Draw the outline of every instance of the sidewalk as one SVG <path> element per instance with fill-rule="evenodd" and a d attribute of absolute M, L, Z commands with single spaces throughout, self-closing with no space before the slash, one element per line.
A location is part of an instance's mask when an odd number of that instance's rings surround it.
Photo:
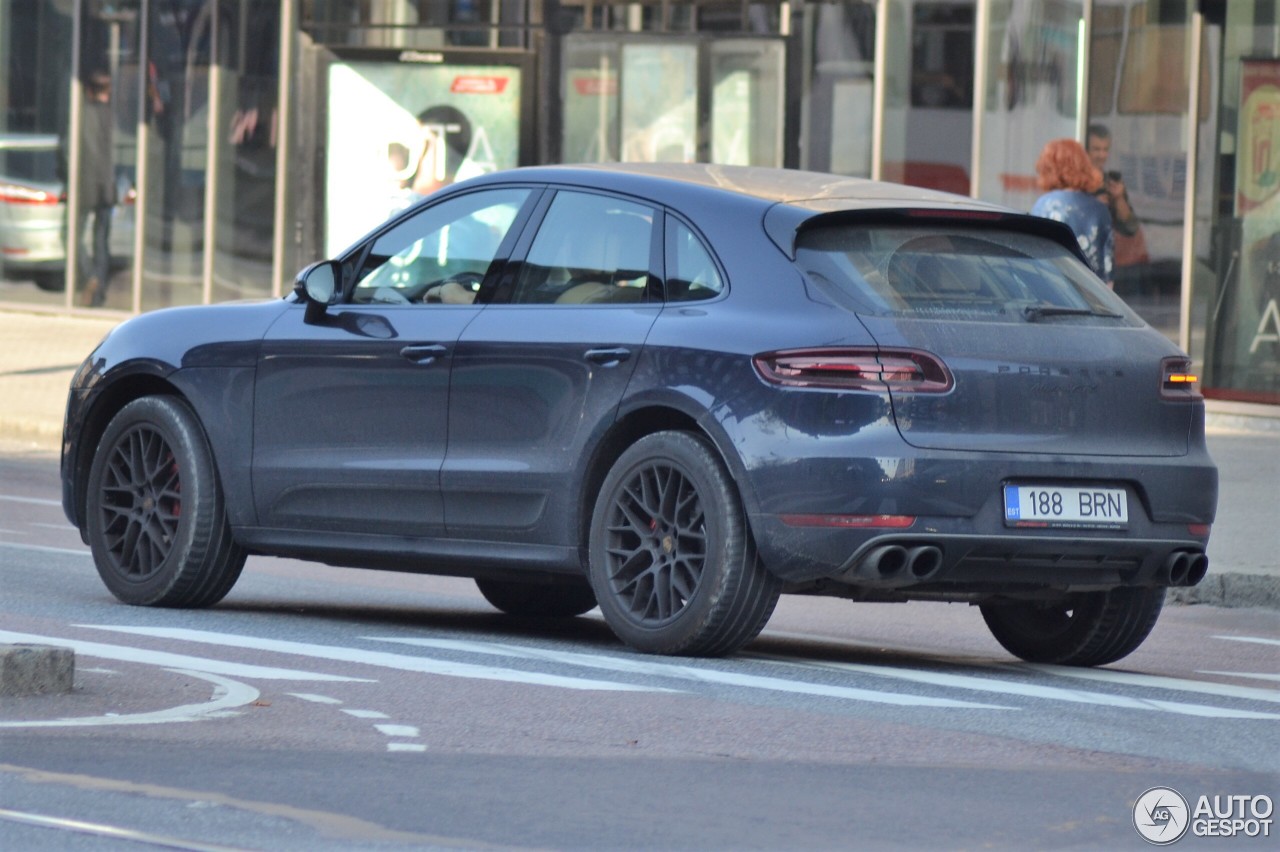
<path fill-rule="evenodd" d="M 1221 474 L 1219 514 L 1209 549 L 1211 564 L 1209 576 L 1198 587 L 1172 592 L 1171 601 L 1236 606 L 1262 606 L 1280 610 L 1280 478 L 1280 406 L 1234 404 L 1211 401 L 1208 420 L 1211 446 Z M 32 451 L 56 454 L 60 447 L 62 420 L 70 381 L 80 363 L 120 318 L 45 315 L 0 309 L 0 443 Z M 1265 536 L 1273 537 L 1275 546 L 1268 545 Z"/>

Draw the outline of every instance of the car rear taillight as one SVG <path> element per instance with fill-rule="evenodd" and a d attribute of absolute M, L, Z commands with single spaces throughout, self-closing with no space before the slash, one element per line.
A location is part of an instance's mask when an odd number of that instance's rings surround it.
<path fill-rule="evenodd" d="M 880 350 L 873 348 L 833 348 L 823 349 L 788 350 L 757 355 L 753 360 L 756 370 L 765 381 L 782 386 L 847 390 L 892 390 L 917 393 L 945 393 L 954 386 L 953 377 L 942 361 L 931 353 L 915 350 Z"/>
<path fill-rule="evenodd" d="M 58 203 L 60 199 L 57 194 L 19 184 L 0 183 L 0 203 L 50 205 Z"/>
<path fill-rule="evenodd" d="M 1199 378 L 1191 370 L 1191 359 L 1183 357 L 1173 357 L 1163 359 L 1161 372 L 1162 376 L 1160 394 L 1162 398 L 1170 400 L 1196 400 L 1202 398 L 1199 388 Z"/>

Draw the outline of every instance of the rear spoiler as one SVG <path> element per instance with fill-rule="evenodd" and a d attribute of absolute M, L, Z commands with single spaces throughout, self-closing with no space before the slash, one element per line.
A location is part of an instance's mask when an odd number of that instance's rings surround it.
<path fill-rule="evenodd" d="M 795 260 L 796 244 L 801 234 L 812 229 L 842 225 L 957 225 L 969 228 L 990 228 L 1029 234 L 1046 238 L 1066 248 L 1081 260 L 1087 262 L 1075 234 L 1066 224 L 1050 219 L 993 206 L 924 205 L 898 208 L 869 208 L 816 213 L 812 210 L 780 203 L 773 206 L 766 212 L 763 225 L 770 238 L 789 259 Z"/>

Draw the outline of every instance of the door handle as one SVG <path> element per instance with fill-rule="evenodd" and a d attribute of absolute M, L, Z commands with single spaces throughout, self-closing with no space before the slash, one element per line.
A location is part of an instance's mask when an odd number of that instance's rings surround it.
<path fill-rule="evenodd" d="M 399 351 L 401 356 L 420 365 L 429 365 L 448 351 L 446 346 L 439 344 L 406 345 Z"/>
<path fill-rule="evenodd" d="M 604 366 L 613 366 L 626 360 L 631 356 L 631 351 L 625 347 L 612 348 L 590 349 L 583 356 L 589 361 Z"/>

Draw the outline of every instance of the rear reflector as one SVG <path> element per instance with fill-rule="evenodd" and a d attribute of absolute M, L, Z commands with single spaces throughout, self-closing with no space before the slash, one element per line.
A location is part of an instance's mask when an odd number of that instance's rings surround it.
<path fill-rule="evenodd" d="M 1207 524 L 1189 524 L 1187 528 L 1190 535 L 1200 538 L 1208 538 L 1211 531 L 1211 525 Z"/>
<path fill-rule="evenodd" d="M 1176 400 L 1194 400 L 1202 398 L 1199 388 L 1199 377 L 1191 371 L 1191 363 L 1190 359 L 1182 357 L 1165 358 L 1162 362 L 1162 381 L 1160 391 L 1160 396 L 1165 399 Z"/>
<path fill-rule="evenodd" d="M 791 350 L 756 355 L 753 361 L 756 370 L 765 381 L 782 386 L 850 390 L 892 390 L 917 393 L 945 393 L 953 387 L 954 379 L 942 361 L 930 353 L 914 350 L 879 350 L 873 347 L 855 348 Z"/>
<path fill-rule="evenodd" d="M 786 526 L 801 527 L 860 528 L 890 528 L 899 529 L 911 527 L 916 520 L 915 516 L 869 515 L 786 514 L 779 517 Z"/>

